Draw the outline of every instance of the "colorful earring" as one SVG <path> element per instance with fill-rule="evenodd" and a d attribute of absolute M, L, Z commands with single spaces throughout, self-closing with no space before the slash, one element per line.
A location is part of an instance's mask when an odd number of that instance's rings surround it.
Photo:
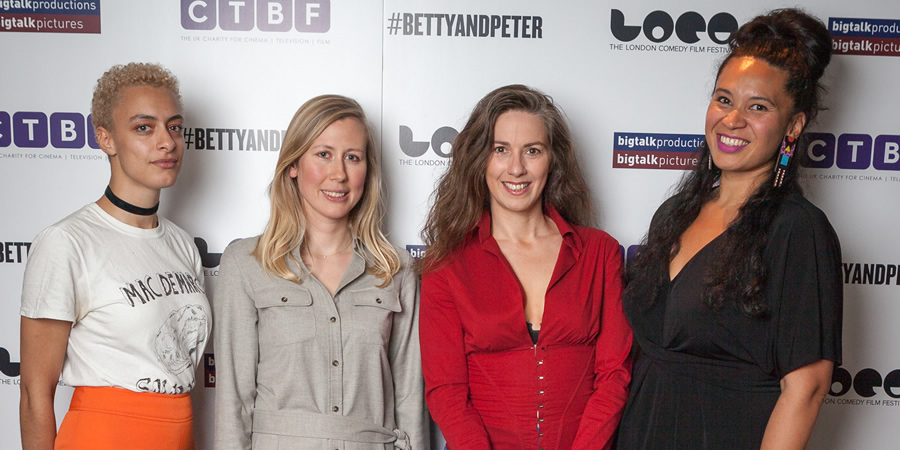
<path fill-rule="evenodd" d="M 775 178 L 774 185 L 776 188 L 781 186 L 792 155 L 793 156 L 795 144 L 795 138 L 791 136 L 785 136 L 780 150 L 775 169 Z"/>

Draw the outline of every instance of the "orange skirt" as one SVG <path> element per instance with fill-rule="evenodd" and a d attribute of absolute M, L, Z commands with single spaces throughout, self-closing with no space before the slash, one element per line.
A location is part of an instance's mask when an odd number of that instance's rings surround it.
<path fill-rule="evenodd" d="M 86 449 L 99 450 L 144 449 L 194 450 L 192 429 L 192 408 L 189 393 L 174 395 L 151 393 L 140 393 L 114 387 L 76 387 L 67 413 L 60 427 L 55 443 L 55 450 Z"/>

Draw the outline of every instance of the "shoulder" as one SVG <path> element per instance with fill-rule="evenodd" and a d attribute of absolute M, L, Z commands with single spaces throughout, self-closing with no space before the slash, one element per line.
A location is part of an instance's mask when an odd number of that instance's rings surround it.
<path fill-rule="evenodd" d="M 806 230 L 816 235 L 830 236 L 835 235 L 833 228 L 824 212 L 800 194 L 792 194 L 784 200 L 778 213 L 773 222 L 773 233 L 786 232 L 794 232 Z"/>
<path fill-rule="evenodd" d="M 160 225 L 165 227 L 165 233 L 169 234 L 179 239 L 185 240 L 193 243 L 193 237 L 189 233 L 179 226 L 170 220 L 164 217 L 159 216 Z"/>
<path fill-rule="evenodd" d="M 404 248 L 395 245 L 391 245 L 398 256 L 398 260 L 401 266 L 400 271 L 409 271 L 414 261 L 412 257 L 408 251 Z"/>
<path fill-rule="evenodd" d="M 259 235 L 254 237 L 238 239 L 230 243 L 223 252 L 223 258 L 234 259 L 252 258 L 251 254 L 256 247 L 260 237 Z"/>
<path fill-rule="evenodd" d="M 579 237 L 585 245 L 598 245 L 602 247 L 618 247 L 619 245 L 618 241 L 606 232 L 603 230 L 596 228 L 577 226 L 572 226 L 573 230 Z"/>
<path fill-rule="evenodd" d="M 87 228 L 95 228 L 92 224 L 90 209 L 90 204 L 83 207 L 57 222 L 43 229 L 34 239 L 33 245 L 38 246 L 42 243 L 52 243 L 53 247 L 58 248 L 65 245 L 77 245 L 79 236 L 88 236 L 93 234 L 88 232 Z"/>

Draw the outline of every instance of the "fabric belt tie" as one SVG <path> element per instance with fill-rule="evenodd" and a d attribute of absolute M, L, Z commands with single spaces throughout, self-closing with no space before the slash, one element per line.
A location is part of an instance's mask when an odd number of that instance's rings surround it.
<path fill-rule="evenodd" d="M 360 420 L 344 416 L 316 414 L 297 411 L 268 411 L 256 409 L 253 414 L 253 432 L 258 433 L 320 439 L 331 439 L 364 443 L 383 444 L 393 443 L 395 448 L 405 450 L 411 450 L 411 445 L 409 437 L 405 431 L 397 429 L 393 430 Z"/>
<path fill-rule="evenodd" d="M 657 346 L 642 346 L 642 357 L 647 357 L 667 371 L 689 377 L 705 383 L 723 388 L 747 392 L 781 392 L 780 380 L 762 375 L 757 379 L 748 379 L 746 373 L 726 364 L 718 364 L 714 361 L 686 354 L 671 352 Z"/>

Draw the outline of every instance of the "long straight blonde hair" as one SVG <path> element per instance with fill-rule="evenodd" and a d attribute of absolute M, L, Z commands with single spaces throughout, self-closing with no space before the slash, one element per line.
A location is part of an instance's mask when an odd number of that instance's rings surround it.
<path fill-rule="evenodd" d="M 346 118 L 355 118 L 363 124 L 366 132 L 366 159 L 367 167 L 363 196 L 349 214 L 350 231 L 365 247 L 362 253 L 369 272 L 383 280 L 381 287 L 387 285 L 400 268 L 399 256 L 381 230 L 384 209 L 382 197 L 382 178 L 380 164 L 370 127 L 361 106 L 353 99 L 337 95 L 322 95 L 309 100 L 298 109 L 288 126 L 276 166 L 274 177 L 269 187 L 271 207 L 270 219 L 252 254 L 266 271 L 281 278 L 301 284 L 307 274 L 296 274 L 288 268 L 290 260 L 300 266 L 292 252 L 304 244 L 306 232 L 306 219 L 304 215 L 301 197 L 296 179 L 290 177 L 289 170 L 310 147 L 326 128 L 336 121 Z"/>

